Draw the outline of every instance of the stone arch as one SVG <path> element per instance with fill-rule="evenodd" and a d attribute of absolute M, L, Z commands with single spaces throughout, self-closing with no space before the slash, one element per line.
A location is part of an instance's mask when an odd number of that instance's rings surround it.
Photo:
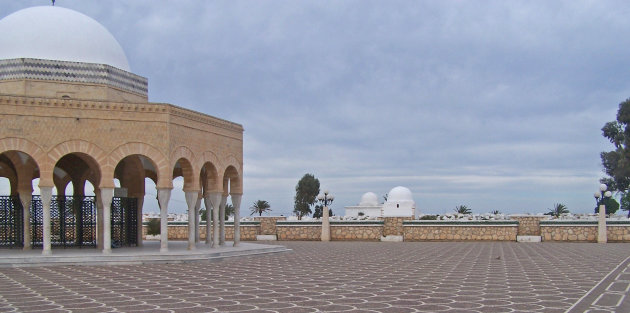
<path fill-rule="evenodd" d="M 225 170 L 223 176 L 223 189 L 224 193 L 228 193 L 228 183 L 229 185 L 229 194 L 243 194 L 242 182 L 242 178 L 240 173 L 235 166 L 229 164 Z"/>
<path fill-rule="evenodd" d="M 197 169 L 201 170 L 204 165 L 209 162 L 210 163 L 214 166 L 217 170 L 221 168 L 222 162 L 221 164 L 220 160 L 214 152 L 207 150 L 202 153 L 195 161 Z"/>
<path fill-rule="evenodd" d="M 197 191 L 200 189 L 199 184 L 199 180 L 195 178 L 194 173 L 198 172 L 197 168 L 193 167 L 197 164 L 193 161 L 195 160 L 194 154 L 190 148 L 183 146 L 178 146 L 175 150 L 171 155 L 172 162 L 171 167 L 173 170 L 173 180 L 175 177 L 182 176 L 184 179 L 184 191 Z"/>
<path fill-rule="evenodd" d="M 217 166 L 211 162 L 205 162 L 202 167 L 199 174 L 201 187 L 204 193 L 211 192 L 222 191 L 222 185 L 220 182 L 220 176 Z"/>
<path fill-rule="evenodd" d="M 40 182 L 40 186 L 53 186 L 52 181 L 52 173 L 54 166 L 50 164 L 48 159 L 43 149 L 36 144 L 28 140 L 20 138 L 9 137 L 0 139 L 0 155 L 10 151 L 16 151 L 21 152 L 29 156 L 33 160 L 34 164 L 32 164 L 33 168 L 37 168 L 39 170 Z M 46 178 L 42 177 L 46 174 Z"/>
<path fill-rule="evenodd" d="M 109 161 L 104 171 L 105 176 L 112 179 L 112 186 L 108 187 L 114 187 L 113 184 L 114 171 L 117 164 L 126 157 L 132 155 L 141 155 L 147 158 L 154 166 L 157 172 L 157 182 L 156 184 L 157 188 L 172 188 L 172 173 L 170 169 L 169 163 L 165 156 L 157 149 L 150 145 L 138 142 L 131 142 L 119 146 L 110 153 L 109 157 Z"/>
<path fill-rule="evenodd" d="M 109 183 L 113 185 L 113 181 L 109 182 L 104 179 L 103 171 L 104 167 L 107 163 L 107 156 L 104 150 L 90 142 L 82 140 L 71 140 L 59 144 L 51 149 L 48 154 L 48 159 L 52 167 L 50 180 L 52 181 L 54 173 L 53 172 L 58 162 L 62 160 L 65 156 L 73 154 L 80 158 L 97 172 L 95 177 L 89 180 L 96 186 L 107 187 Z M 41 180 L 44 178 L 42 173 L 40 180 L 40 185 L 42 185 Z"/>

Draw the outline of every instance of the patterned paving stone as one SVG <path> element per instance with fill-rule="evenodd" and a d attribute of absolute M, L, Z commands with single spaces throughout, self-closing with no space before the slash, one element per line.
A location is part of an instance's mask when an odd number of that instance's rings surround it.
<path fill-rule="evenodd" d="M 209 262 L 116 266 L 62 266 L 35 268 L 0 268 L 0 312 L 50 311 L 69 312 L 298 312 L 544 312 L 563 312 L 585 298 L 591 302 L 571 312 L 625 311 L 630 298 L 630 265 L 625 263 L 630 254 L 627 244 L 569 244 L 557 243 L 525 244 L 500 242 L 402 243 L 398 244 L 367 242 L 278 242 L 294 251 L 286 253 L 263 255 Z M 609 280 L 598 289 L 592 288 L 609 275 Z M 596 291 L 592 298 L 583 297 L 592 289 Z"/>

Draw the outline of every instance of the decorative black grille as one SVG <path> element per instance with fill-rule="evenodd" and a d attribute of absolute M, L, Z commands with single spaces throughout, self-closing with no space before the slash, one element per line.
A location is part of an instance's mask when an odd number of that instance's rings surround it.
<path fill-rule="evenodd" d="M 33 196 L 31 204 L 31 238 L 33 247 L 42 247 L 43 243 L 43 213 L 42 202 L 40 196 Z"/>
<path fill-rule="evenodd" d="M 112 199 L 111 212 L 111 229 L 112 247 L 137 246 L 137 198 L 115 197 Z"/>
<path fill-rule="evenodd" d="M 96 247 L 96 212 L 95 197 L 91 196 L 70 196 L 66 197 L 60 196 L 53 196 L 51 203 L 51 245 L 64 247 L 75 246 L 85 246 Z M 32 246 L 43 246 L 43 212 L 41 200 L 38 196 L 34 196 L 31 207 Z"/>
<path fill-rule="evenodd" d="M 74 197 L 53 196 L 51 202 L 51 245 L 61 247 L 97 247 L 97 213 L 95 200 L 94 196 Z M 111 212 L 111 225 L 112 247 L 137 246 L 137 198 L 120 198 L 116 197 L 112 199 Z M 23 247 L 23 212 L 21 203 L 18 196 L 0 196 L 0 247 Z M 30 209 L 31 219 L 31 237 L 33 247 L 43 247 L 43 208 L 40 196 L 33 196 Z"/>
<path fill-rule="evenodd" d="M 18 196 L 0 196 L 0 247 L 11 248 L 16 248 L 23 247 L 23 211 L 21 203 Z"/>

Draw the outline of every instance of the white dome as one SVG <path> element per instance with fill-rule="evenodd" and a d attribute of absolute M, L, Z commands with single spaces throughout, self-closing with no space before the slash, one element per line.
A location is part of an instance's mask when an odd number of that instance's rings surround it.
<path fill-rule="evenodd" d="M 39 59 L 106 64 L 130 72 L 129 65 L 125 54 L 120 45 L 109 31 L 95 20 L 81 13 L 69 9 L 52 6 L 39 6 L 21 10 L 0 19 L 0 59 L 30 58 Z"/>
<path fill-rule="evenodd" d="M 364 194 L 363 194 L 360 201 L 359 206 L 378 206 L 378 198 L 376 194 L 372 192 L 368 192 Z"/>
<path fill-rule="evenodd" d="M 398 202 L 409 201 L 413 201 L 412 193 L 411 192 L 408 188 L 400 186 L 397 186 L 390 190 L 387 201 L 390 202 Z"/>

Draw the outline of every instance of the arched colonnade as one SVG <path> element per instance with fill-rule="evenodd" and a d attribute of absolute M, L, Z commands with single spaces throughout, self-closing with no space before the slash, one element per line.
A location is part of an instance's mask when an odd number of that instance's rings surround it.
<path fill-rule="evenodd" d="M 225 226 L 223 217 L 226 204 L 229 195 L 234 207 L 234 245 L 238 246 L 240 239 L 240 203 L 242 195 L 242 161 L 231 155 L 220 158 L 211 151 L 193 152 L 190 148 L 183 146 L 176 147 L 167 155 L 145 143 L 137 142 L 124 143 L 110 151 L 105 151 L 95 144 L 82 140 L 69 140 L 58 144 L 46 151 L 34 142 L 21 138 L 1 138 L 0 143 L 0 177 L 8 178 L 12 196 L 18 196 L 23 209 L 22 216 L 23 225 L 22 244 L 25 249 L 31 249 L 33 229 L 30 216 L 33 196 L 33 179 L 39 179 L 40 198 L 43 216 L 42 243 L 42 254 L 51 254 L 51 227 L 56 224 L 51 219 L 51 206 L 53 202 L 53 190 L 57 189 L 57 196 L 63 196 L 68 185 L 72 183 L 75 196 L 83 197 L 86 181 L 94 187 L 96 211 L 96 246 L 105 253 L 111 253 L 112 243 L 112 200 L 118 192 L 136 200 L 135 227 L 127 228 L 135 230 L 137 246 L 142 244 L 142 209 L 145 192 L 145 178 L 152 179 L 156 186 L 161 219 L 161 251 L 168 251 L 167 213 L 174 178 L 183 177 L 188 216 L 188 248 L 194 250 L 199 237 L 198 214 L 202 199 L 207 209 L 206 246 L 217 247 L 225 244 Z M 84 219 L 79 210 L 74 210 L 70 213 L 77 222 Z M 115 180 L 119 180 L 120 188 L 115 188 Z"/>

